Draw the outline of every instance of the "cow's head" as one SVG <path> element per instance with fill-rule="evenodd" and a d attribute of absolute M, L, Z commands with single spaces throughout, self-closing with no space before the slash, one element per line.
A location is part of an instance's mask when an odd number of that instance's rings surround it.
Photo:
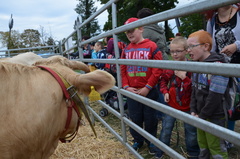
<path fill-rule="evenodd" d="M 91 86 L 94 86 L 95 90 L 100 93 L 104 93 L 105 92 L 115 85 L 115 79 L 112 75 L 105 71 L 99 70 L 94 71 L 89 73 L 84 74 L 80 74 L 73 71 L 74 70 L 82 70 L 86 72 L 89 72 L 89 69 L 87 65 L 79 61 L 68 60 L 67 58 L 60 56 L 53 56 L 48 58 L 39 60 L 34 64 L 35 66 L 40 65 L 44 65 L 49 67 L 58 72 L 70 83 L 76 87 L 79 92 L 85 95 L 89 95 L 91 91 Z M 61 67 L 64 66 L 66 67 Z"/>
<path fill-rule="evenodd" d="M 53 56 L 46 58 L 42 58 L 44 59 L 39 60 L 34 64 L 35 66 L 40 65 L 55 66 L 60 65 L 65 66 L 73 70 L 82 70 L 86 72 L 89 72 L 90 71 L 87 65 L 81 62 L 77 61 L 68 60 L 68 59 L 62 56 L 58 55 L 54 56 Z"/>

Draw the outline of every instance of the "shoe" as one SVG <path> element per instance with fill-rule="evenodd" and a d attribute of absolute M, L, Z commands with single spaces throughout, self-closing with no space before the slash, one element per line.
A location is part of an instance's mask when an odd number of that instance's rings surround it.
<path fill-rule="evenodd" d="M 156 151 L 156 150 L 155 146 L 151 143 L 150 144 L 148 147 L 148 150 L 150 151 L 148 151 L 150 155 L 155 155 Z"/>
<path fill-rule="evenodd" d="M 155 155 L 155 159 L 162 159 L 164 155 L 161 155 L 156 153 Z"/>
<path fill-rule="evenodd" d="M 227 141 L 225 141 L 226 147 L 228 149 L 232 148 L 233 146 L 234 148 L 234 144 L 231 143 Z"/>
<path fill-rule="evenodd" d="M 141 143 L 135 142 L 132 146 L 132 148 L 136 150 L 137 152 L 143 145 L 143 143 Z"/>

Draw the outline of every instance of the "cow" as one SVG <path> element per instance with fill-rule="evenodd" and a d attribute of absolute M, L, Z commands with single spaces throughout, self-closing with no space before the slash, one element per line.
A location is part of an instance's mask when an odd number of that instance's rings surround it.
<path fill-rule="evenodd" d="M 48 68 L 59 74 L 70 84 L 74 86 L 79 94 L 85 95 L 89 95 L 92 85 L 97 92 L 101 93 L 105 92 L 115 85 L 115 80 L 113 76 L 104 71 L 98 70 L 89 73 L 89 68 L 84 63 L 77 61 L 71 61 L 61 56 L 54 56 L 45 59 L 43 58 L 39 59 L 31 64 L 15 63 L 2 60 L 0 62 L 0 88 L 1 92 L 0 97 L 0 123 L 1 127 L 0 132 L 0 158 L 3 159 L 15 158 L 24 159 L 42 159 L 49 158 L 54 152 L 58 144 L 58 140 L 76 131 L 78 124 L 79 118 L 76 112 L 73 110 L 70 122 L 67 130 L 65 129 L 68 112 L 69 102 L 65 98 L 61 87 L 55 78 L 47 71 L 43 67 Z M 82 70 L 86 72 L 85 74 L 80 74 L 72 70 Z"/>
<path fill-rule="evenodd" d="M 0 60 L 2 61 L 14 63 L 22 64 L 30 66 L 36 62 L 37 61 L 41 59 L 42 59 L 42 57 L 32 52 L 25 52 L 27 53 L 22 53 L 12 57 L 13 58 L 4 58 Z"/>

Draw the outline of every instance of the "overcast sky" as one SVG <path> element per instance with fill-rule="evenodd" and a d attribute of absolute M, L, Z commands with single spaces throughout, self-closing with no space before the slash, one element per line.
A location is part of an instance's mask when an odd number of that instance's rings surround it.
<path fill-rule="evenodd" d="M 34 29 L 39 30 L 41 25 L 43 27 L 47 33 L 51 33 L 52 37 L 57 40 L 60 40 L 67 36 L 73 32 L 73 25 L 78 15 L 74 10 L 79 2 L 78 0 L 18 0 L 20 1 L 12 0 L 7 0 L 0 4 L 0 31 L 5 31 L 3 32 L 9 31 L 9 20 L 12 13 L 13 15 L 14 24 L 12 29 L 20 32 L 21 33 L 26 29 Z M 98 17 L 98 22 L 102 29 L 103 26 L 107 19 L 107 13 L 106 11 Z M 179 0 L 179 5 L 183 5 L 191 2 L 195 0 Z M 99 2 L 96 1 L 95 5 L 98 6 L 98 9 L 102 7 Z"/>

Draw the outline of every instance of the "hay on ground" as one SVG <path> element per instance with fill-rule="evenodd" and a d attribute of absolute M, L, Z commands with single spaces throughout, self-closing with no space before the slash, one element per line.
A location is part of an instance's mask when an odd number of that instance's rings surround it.
<path fill-rule="evenodd" d="M 116 140 L 113 135 L 109 132 L 108 132 L 106 128 L 99 123 L 101 122 L 95 122 L 95 129 L 97 133 L 98 137 L 96 138 L 93 133 L 89 125 L 86 122 L 86 126 L 80 126 L 78 133 L 74 140 L 70 143 L 63 143 L 59 142 L 59 144 L 55 152 L 50 158 L 51 159 L 133 159 L 134 157 L 129 152 L 121 143 L 120 141 Z"/>

